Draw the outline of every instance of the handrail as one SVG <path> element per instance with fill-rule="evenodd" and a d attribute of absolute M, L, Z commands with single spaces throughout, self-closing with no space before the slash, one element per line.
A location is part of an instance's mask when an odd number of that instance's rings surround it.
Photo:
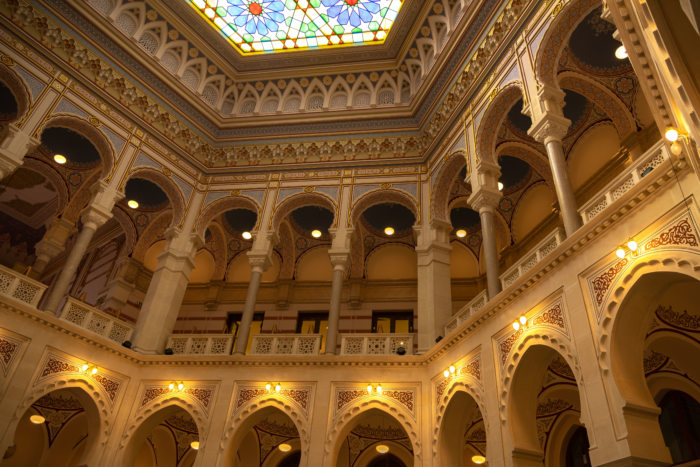
<path fill-rule="evenodd" d="M 488 303 L 486 290 L 483 290 L 473 298 L 459 310 L 447 324 L 445 327 L 445 335 L 449 334 L 452 330 L 456 328 L 470 316 L 476 313 Z"/>
<path fill-rule="evenodd" d="M 134 326 L 116 317 L 82 302 L 73 297 L 68 297 L 65 304 L 62 309 L 59 319 L 75 324 L 94 333 L 105 337 L 120 344 L 130 339 L 133 332 Z"/>
<path fill-rule="evenodd" d="M 341 355 L 396 355 L 399 348 L 403 347 L 406 354 L 413 354 L 414 333 L 364 333 L 362 334 L 341 334 Z"/>
<path fill-rule="evenodd" d="M 253 334 L 249 355 L 319 355 L 322 337 L 321 334 Z"/>
<path fill-rule="evenodd" d="M 550 253 L 556 249 L 566 238 L 565 234 L 561 228 L 557 228 L 524 255 L 513 265 L 498 277 L 504 290 L 543 259 Z"/>
<path fill-rule="evenodd" d="M 166 347 L 172 349 L 173 354 L 184 355 L 230 355 L 233 343 L 233 335 L 227 334 L 171 334 L 167 342 Z"/>
<path fill-rule="evenodd" d="M 0 265 L 0 294 L 28 304 L 36 307 L 47 288 L 47 286 L 16 271 Z"/>

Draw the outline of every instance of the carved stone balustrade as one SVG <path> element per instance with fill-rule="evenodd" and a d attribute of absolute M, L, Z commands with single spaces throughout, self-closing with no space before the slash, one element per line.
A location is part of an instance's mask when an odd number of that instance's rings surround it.
<path fill-rule="evenodd" d="M 396 355 L 399 348 L 402 347 L 406 350 L 407 355 L 413 354 L 414 333 L 368 333 L 366 334 L 343 334 L 341 337 L 341 355 Z"/>
<path fill-rule="evenodd" d="M 499 277 L 504 290 L 509 286 L 547 256 L 550 253 L 556 249 L 564 240 L 566 236 L 563 230 L 558 228 L 548 235 L 512 266 Z"/>
<path fill-rule="evenodd" d="M 172 349 L 173 354 L 182 355 L 230 355 L 233 343 L 233 335 L 223 334 L 172 334 L 167 341 L 166 348 Z"/>
<path fill-rule="evenodd" d="M 320 351 L 322 336 L 321 334 L 255 334 L 252 339 L 252 343 L 250 349 L 250 355 L 318 355 Z"/>
<path fill-rule="evenodd" d="M 18 272 L 0 265 L 0 294 L 36 307 L 47 287 L 47 286 L 24 275 Z"/>
<path fill-rule="evenodd" d="M 467 320 L 471 316 L 476 313 L 485 306 L 488 300 L 486 291 L 485 289 L 473 298 L 459 310 L 447 324 L 445 327 L 445 335 L 449 334 L 453 330 L 459 326 L 463 322 Z"/>
<path fill-rule="evenodd" d="M 81 302 L 73 297 L 68 298 L 61 312 L 60 319 L 74 324 L 94 333 L 107 338 L 119 344 L 130 339 L 133 332 L 133 325 L 126 322 L 114 316 Z"/>

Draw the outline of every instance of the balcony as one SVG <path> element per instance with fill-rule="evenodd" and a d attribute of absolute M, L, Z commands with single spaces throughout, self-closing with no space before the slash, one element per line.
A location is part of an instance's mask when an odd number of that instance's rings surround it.
<path fill-rule="evenodd" d="M 341 335 L 341 355 L 397 355 L 397 350 L 402 346 L 405 350 L 407 355 L 411 355 L 413 351 L 414 334 L 410 333 L 399 334 L 395 333 L 368 333 L 366 334 L 345 334 Z"/>
<path fill-rule="evenodd" d="M 257 334 L 252 336 L 252 341 L 249 354 L 252 355 L 318 355 L 320 351 L 322 336 L 321 334 Z"/>
<path fill-rule="evenodd" d="M 20 301 L 37 308 L 37 306 L 47 288 L 47 286 L 24 275 L 16 271 L 0 265 L 0 294 L 9 298 Z"/>
<path fill-rule="evenodd" d="M 114 316 L 79 301 L 72 297 L 68 297 L 66 302 L 62 309 L 59 319 L 72 323 L 93 333 L 107 338 L 112 341 L 120 344 L 130 339 L 133 332 L 133 325 L 130 324 Z"/>
<path fill-rule="evenodd" d="M 205 356 L 226 355 L 230 355 L 232 350 L 233 340 L 234 335 L 224 334 L 175 334 L 170 336 L 165 347 L 172 349 L 174 355 L 201 355 Z"/>

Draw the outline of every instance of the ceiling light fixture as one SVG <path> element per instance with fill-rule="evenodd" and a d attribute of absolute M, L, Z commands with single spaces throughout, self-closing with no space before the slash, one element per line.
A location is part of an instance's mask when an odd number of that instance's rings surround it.
<path fill-rule="evenodd" d="M 131 199 L 133 200 L 128 200 L 127 203 L 128 207 L 132 209 L 136 209 L 139 207 L 139 203 L 135 200 Z"/>
<path fill-rule="evenodd" d="M 200 445 L 199 442 L 200 441 L 193 441 L 190 443 L 190 447 L 194 450 L 198 450 Z"/>
<path fill-rule="evenodd" d="M 499 181 L 498 183 L 498 187 L 499 191 L 502 191 L 504 187 L 504 184 L 503 183 Z"/>
<path fill-rule="evenodd" d="M 465 237 L 467 233 L 466 230 L 462 229 L 460 229 L 456 231 L 456 236 L 460 238 L 464 238 Z"/>
<path fill-rule="evenodd" d="M 242 234 L 242 238 L 246 240 L 250 240 L 252 238 L 252 234 L 248 231 L 244 231 Z"/>
<path fill-rule="evenodd" d="M 31 415 L 29 418 L 30 422 L 34 424 L 41 424 L 45 422 L 45 418 L 44 416 L 35 414 L 36 415 Z"/>
<path fill-rule="evenodd" d="M 284 443 L 280 443 L 282 444 L 278 445 L 278 449 L 282 452 L 288 452 L 292 449 L 291 445 Z"/>
<path fill-rule="evenodd" d="M 53 157 L 54 161 L 57 163 L 62 165 L 66 163 L 67 162 L 67 158 L 64 155 L 60 154 L 55 154 Z"/>
<path fill-rule="evenodd" d="M 316 230 L 312 230 L 311 235 L 315 238 L 320 238 L 322 236 L 322 232 L 320 230 L 314 229 Z"/>
<path fill-rule="evenodd" d="M 389 447 L 381 444 L 376 446 L 376 451 L 381 454 L 385 454 L 389 452 Z"/>
<path fill-rule="evenodd" d="M 390 226 L 386 226 L 388 227 L 385 227 L 384 232 L 387 236 L 390 236 L 394 234 L 395 232 L 394 228 Z"/>
<path fill-rule="evenodd" d="M 484 456 L 478 455 L 474 455 L 471 459 L 473 463 L 478 464 L 483 464 L 486 462 L 486 458 Z"/>
<path fill-rule="evenodd" d="M 615 51 L 615 57 L 621 60 L 627 59 L 628 57 L 628 53 L 624 45 L 620 45 Z"/>

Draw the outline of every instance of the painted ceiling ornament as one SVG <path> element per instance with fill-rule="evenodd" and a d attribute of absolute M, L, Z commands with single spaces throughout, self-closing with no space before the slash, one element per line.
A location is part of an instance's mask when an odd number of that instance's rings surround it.
<path fill-rule="evenodd" d="M 378 23 L 375 25 L 370 25 L 374 18 L 374 15 L 380 11 L 379 0 L 321 0 L 324 6 L 329 7 L 328 14 L 331 18 L 336 18 L 340 24 L 345 26 L 349 22 L 351 26 L 356 28 L 363 24 L 367 24 L 371 27 L 378 28 Z"/>
<path fill-rule="evenodd" d="M 280 13 L 284 10 L 285 6 L 283 2 L 278 0 L 227 0 L 229 4 L 227 11 L 234 19 L 234 24 L 240 28 L 244 28 L 247 33 L 252 34 L 258 33 L 262 36 L 266 36 L 271 32 L 277 32 L 279 28 L 279 23 L 284 22 L 284 15 Z M 248 41 L 252 41 L 252 35 Z M 244 39 L 249 39 L 244 36 Z"/>

